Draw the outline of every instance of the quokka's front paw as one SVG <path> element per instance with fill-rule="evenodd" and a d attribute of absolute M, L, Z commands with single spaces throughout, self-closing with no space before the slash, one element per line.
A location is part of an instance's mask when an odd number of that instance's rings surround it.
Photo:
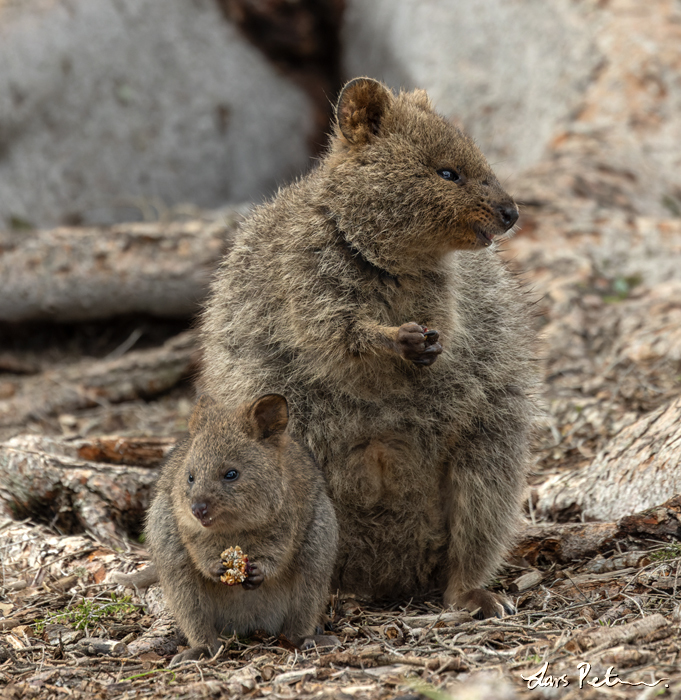
<path fill-rule="evenodd" d="M 226 573 L 227 569 L 224 563 L 220 559 L 209 566 L 208 573 L 210 574 L 211 578 L 218 582 L 221 582 L 221 577 Z"/>
<path fill-rule="evenodd" d="M 247 578 L 241 584 L 244 589 L 249 590 L 255 589 L 263 583 L 264 579 L 264 575 L 256 562 L 249 561 L 247 565 Z"/>
<path fill-rule="evenodd" d="M 493 617 L 502 618 L 506 615 L 512 615 L 517 612 L 512 602 L 504 596 L 482 589 L 473 589 L 467 593 L 457 597 L 455 604 L 469 611 L 473 617 L 480 619 L 484 619 Z"/>
<path fill-rule="evenodd" d="M 433 329 L 429 329 L 412 322 L 408 322 L 399 327 L 396 340 L 399 353 L 406 359 L 417 365 L 424 366 L 432 365 L 442 351 L 442 347 L 439 342 L 439 332 Z"/>

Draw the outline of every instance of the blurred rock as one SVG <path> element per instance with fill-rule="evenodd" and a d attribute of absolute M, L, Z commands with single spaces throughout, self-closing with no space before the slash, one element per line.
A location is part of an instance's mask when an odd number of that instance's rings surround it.
<path fill-rule="evenodd" d="M 476 139 L 501 177 L 535 163 L 541 158 L 557 127 L 565 122 L 577 105 L 599 58 L 594 46 L 594 28 L 572 4 L 564 0 L 516 2 L 512 0 L 481 0 L 476 3 L 410 0 L 396 3 L 392 0 L 347 0 L 344 29 L 344 62 L 347 75 L 369 75 L 386 81 L 394 88 L 425 88 L 443 115 L 460 122 Z"/>
<path fill-rule="evenodd" d="M 50 226 L 60 223 L 106 223 L 141 218 L 140 210 L 160 200 L 166 204 L 189 201 L 202 207 L 216 207 L 228 201 L 257 200 L 309 165 L 308 137 L 313 117 L 310 103 L 304 92 L 276 73 L 268 61 L 227 22 L 214 0 L 32 0 L 0 3 L 0 227 Z"/>
<path fill-rule="evenodd" d="M 573 12 L 586 12 L 594 29 L 595 48 L 599 55 L 598 66 L 590 78 L 578 107 L 555 134 L 547 153 L 546 161 L 524 176 L 518 185 L 524 199 L 559 199 L 569 208 L 581 202 L 590 202 L 592 207 L 618 208 L 626 212 L 669 217 L 681 217 L 681 50 L 681 5 L 674 0 L 656 0 L 643 4 L 633 0 L 612 0 L 606 3 L 591 1 L 573 5 Z"/>
<path fill-rule="evenodd" d="M 243 35 L 267 57 L 284 74 L 290 78 L 308 94 L 314 107 L 315 117 L 315 127 L 310 135 L 310 146 L 315 156 L 325 149 L 330 120 L 333 116 L 333 100 L 342 87 L 340 34 L 341 20 L 346 0 L 231 0 L 216 0 L 228 19 L 238 26 Z"/>

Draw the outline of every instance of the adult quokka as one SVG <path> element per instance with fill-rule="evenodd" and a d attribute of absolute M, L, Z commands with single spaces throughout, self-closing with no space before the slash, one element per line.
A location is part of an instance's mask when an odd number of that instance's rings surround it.
<path fill-rule="evenodd" d="M 481 589 L 498 567 L 513 538 L 519 516 L 534 408 L 531 392 L 535 381 L 529 301 L 496 252 L 494 239 L 515 226 L 519 211 L 472 140 L 433 110 L 425 91 L 393 93 L 378 81 L 360 77 L 346 84 L 337 103 L 335 128 L 328 151 L 314 170 L 256 209 L 243 225 L 215 280 L 201 326 L 204 352 L 201 388 L 232 402 L 273 390 L 286 396 L 292 407 L 291 432 L 311 450 L 326 477 L 339 522 L 340 544 L 333 585 L 358 594 L 397 598 L 441 591 L 446 604 L 455 603 L 486 615 L 503 614 L 503 599 Z"/>

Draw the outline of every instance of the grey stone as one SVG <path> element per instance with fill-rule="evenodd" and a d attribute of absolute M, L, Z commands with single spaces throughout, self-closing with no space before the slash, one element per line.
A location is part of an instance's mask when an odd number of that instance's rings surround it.
<path fill-rule="evenodd" d="M 203 207 L 217 207 L 229 201 L 256 200 L 309 165 L 307 138 L 312 122 L 311 106 L 303 92 L 282 76 L 221 16 L 216 0 L 7 0 L 0 2 L 0 228 L 12 218 L 43 227 L 81 218 L 87 223 L 111 223 L 124 218 L 135 218 L 135 209 L 159 199 L 166 206 L 188 201 Z"/>

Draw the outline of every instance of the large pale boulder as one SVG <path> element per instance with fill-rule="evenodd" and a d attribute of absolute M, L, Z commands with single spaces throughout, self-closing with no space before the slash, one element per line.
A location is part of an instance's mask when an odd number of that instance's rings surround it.
<path fill-rule="evenodd" d="M 82 219 L 87 223 L 108 223 L 130 213 L 128 207 L 158 198 L 167 205 L 188 202 L 214 208 L 228 201 L 256 200 L 309 165 L 308 138 L 312 122 L 311 105 L 302 91 L 282 76 L 224 18 L 214 0 L 0 0 L 0 226 L 24 221 L 43 226 Z"/>

